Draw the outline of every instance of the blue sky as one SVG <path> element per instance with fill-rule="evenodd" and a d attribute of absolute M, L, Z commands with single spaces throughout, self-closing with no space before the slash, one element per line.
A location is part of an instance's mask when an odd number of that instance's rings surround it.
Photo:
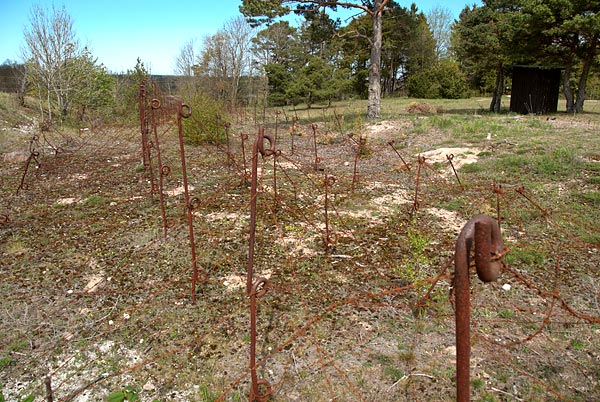
<path fill-rule="evenodd" d="M 153 74 L 171 74 L 174 68 L 175 60 L 183 44 L 194 38 L 199 44 L 202 38 L 215 33 L 229 20 L 239 15 L 238 7 L 242 0 L 195 0 L 189 1 L 143 0 L 0 0 L 0 64 L 9 59 L 15 61 L 21 61 L 21 49 L 24 44 L 23 31 L 28 26 L 31 9 L 35 3 L 51 9 L 53 3 L 58 7 L 64 6 L 73 20 L 76 34 L 81 43 L 88 46 L 94 56 L 112 72 L 123 72 L 134 67 L 139 56 Z M 456 17 L 466 4 L 480 3 L 480 0 L 424 0 L 415 2 L 420 10 L 425 12 L 436 5 L 448 8 Z M 402 6 L 410 7 L 411 1 L 399 1 Z"/>

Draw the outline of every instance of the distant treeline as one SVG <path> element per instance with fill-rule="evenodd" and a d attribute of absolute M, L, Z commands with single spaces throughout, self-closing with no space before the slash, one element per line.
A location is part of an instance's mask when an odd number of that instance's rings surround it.
<path fill-rule="evenodd" d="M 0 92 L 11 93 L 17 93 L 20 88 L 21 81 L 24 75 L 24 66 L 17 64 L 4 64 L 0 66 Z M 186 77 L 171 75 L 152 75 L 152 81 L 156 82 L 161 92 L 167 94 L 176 94 L 185 78 Z M 125 74 L 112 74 L 115 78 L 121 77 Z"/>

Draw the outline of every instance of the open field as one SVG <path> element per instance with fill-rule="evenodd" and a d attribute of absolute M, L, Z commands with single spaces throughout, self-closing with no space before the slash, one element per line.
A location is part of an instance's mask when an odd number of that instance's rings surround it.
<path fill-rule="evenodd" d="M 50 377 L 54 401 L 135 400 L 134 393 L 142 401 L 247 401 L 250 387 L 249 350 L 249 302 L 245 288 L 251 201 L 249 182 L 253 137 L 262 124 L 282 154 L 258 159 L 255 275 L 269 278 L 268 291 L 258 300 L 257 355 L 259 376 L 271 383 L 274 401 L 444 401 L 455 399 L 455 350 L 452 281 L 454 243 L 462 225 L 472 216 L 483 212 L 500 220 L 507 252 L 500 281 L 485 285 L 472 276 L 472 399 L 478 401 L 600 401 L 600 138 L 600 101 L 586 101 L 586 113 L 579 115 L 526 116 L 486 113 L 489 98 L 430 102 L 431 113 L 408 113 L 408 99 L 384 100 L 382 120 L 370 123 L 359 117 L 366 108 L 361 101 L 339 103 L 325 109 L 241 111 L 231 116 L 229 156 L 225 145 L 186 146 L 187 176 L 194 201 L 193 220 L 198 267 L 207 274 L 207 282 L 197 284 L 196 302 L 191 301 L 191 258 L 176 123 L 166 119 L 158 130 L 163 161 L 172 171 L 164 177 L 166 226 L 142 163 L 139 127 L 109 126 L 80 131 L 55 128 L 42 134 L 27 110 L 16 110 L 11 99 L 0 93 L 0 155 L 14 154 L 0 161 L 0 380 L 6 401 L 20 401 L 32 394 L 37 402 L 47 399 L 46 378 Z M 243 144 L 239 133 L 251 134 Z"/>

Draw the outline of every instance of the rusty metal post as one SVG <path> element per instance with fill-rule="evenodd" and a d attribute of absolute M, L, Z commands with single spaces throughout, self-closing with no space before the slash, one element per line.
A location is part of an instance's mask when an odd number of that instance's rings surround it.
<path fill-rule="evenodd" d="M 227 122 L 226 122 L 224 126 L 225 126 L 226 141 L 227 149 L 227 163 L 230 168 L 232 166 L 233 158 L 231 153 L 230 138 L 230 131 L 231 123 Z"/>
<path fill-rule="evenodd" d="M 51 377 L 49 375 L 47 376 L 46 376 L 44 380 L 46 392 L 46 402 L 53 402 L 53 393 L 51 381 Z"/>
<path fill-rule="evenodd" d="M 296 128 L 297 122 L 298 124 L 298 119 L 297 115 L 296 115 L 292 117 L 292 126 L 290 131 L 291 137 L 291 146 L 290 155 L 293 155 L 294 153 L 294 136 Z"/>
<path fill-rule="evenodd" d="M 331 238 L 329 226 L 329 216 L 328 212 L 329 204 L 328 199 L 329 187 L 335 183 L 336 179 L 333 175 L 326 175 L 324 179 L 325 194 L 324 203 L 324 208 L 325 230 L 325 236 L 324 236 L 326 251 L 329 251 L 329 246 L 331 242 Z"/>
<path fill-rule="evenodd" d="M 269 398 L 272 392 L 270 383 L 264 379 L 259 380 L 256 369 L 256 346 L 257 330 L 256 328 L 257 312 L 256 300 L 264 295 L 268 288 L 268 280 L 263 277 L 259 278 L 253 283 L 249 293 L 250 299 L 250 367 L 252 384 L 249 399 L 250 402 L 266 402 Z"/>
<path fill-rule="evenodd" d="M 410 171 L 411 169 L 410 165 L 406 163 L 406 162 L 394 145 L 395 143 L 394 139 L 393 141 L 389 141 L 388 144 L 394 151 L 400 159 L 407 170 Z"/>
<path fill-rule="evenodd" d="M 274 138 L 277 143 L 278 140 L 278 130 L 279 116 L 281 112 L 278 110 L 276 110 L 275 113 L 275 134 Z"/>
<path fill-rule="evenodd" d="M 271 394 L 271 386 L 268 381 L 263 379 L 259 380 L 256 371 L 256 344 L 257 332 L 256 328 L 257 310 L 256 302 L 257 298 L 261 297 L 266 293 L 268 286 L 268 279 L 260 277 L 255 282 L 253 278 L 254 272 L 254 255 L 256 228 L 258 181 L 258 158 L 260 153 L 263 157 L 272 155 L 277 156 L 278 152 L 275 148 L 275 140 L 270 136 L 265 134 L 264 128 L 260 128 L 256 139 L 254 143 L 252 157 L 250 216 L 249 251 L 247 265 L 247 292 L 250 298 L 250 367 L 252 384 L 250 392 L 249 401 L 254 402 L 266 402 L 269 398 Z M 270 147 L 267 149 L 264 145 L 265 138 L 269 143 Z"/>
<path fill-rule="evenodd" d="M 188 105 L 183 103 L 179 105 L 177 121 L 182 169 L 182 175 L 187 216 L 189 231 L 189 236 L 193 270 L 191 291 L 192 293 L 192 300 L 196 301 L 196 284 L 198 281 L 202 282 L 206 281 L 207 277 L 206 271 L 202 270 L 202 276 L 199 278 L 199 270 L 197 264 L 197 260 L 195 243 L 193 225 L 193 217 L 192 213 L 193 207 L 189 194 L 188 181 L 185 157 L 184 141 L 183 137 L 182 118 L 189 118 L 191 115 L 191 107 Z"/>
<path fill-rule="evenodd" d="M 503 196 L 507 192 L 503 189 L 501 184 L 497 184 L 494 180 L 493 190 L 496 195 L 497 213 L 497 219 L 498 225 L 501 225 L 501 196 Z"/>
<path fill-rule="evenodd" d="M 138 91 L 139 112 L 140 122 L 140 130 L 142 138 L 142 161 L 145 170 L 147 167 L 148 162 L 147 159 L 147 135 L 148 131 L 147 124 L 147 119 L 145 115 L 146 109 L 146 85 L 145 81 L 140 84 Z"/>
<path fill-rule="evenodd" d="M 470 319 L 471 313 L 469 271 L 471 248 L 474 244 L 475 261 L 478 277 L 485 282 L 495 281 L 499 276 L 501 264 L 500 257 L 503 251 L 503 244 L 500 229 L 496 221 L 486 215 L 477 215 L 469 220 L 462 229 L 456 242 L 454 259 L 455 269 L 453 284 L 455 296 L 456 352 L 457 356 L 456 365 L 457 378 L 456 383 L 457 394 L 456 398 L 457 402 L 468 402 L 470 398 Z"/>
<path fill-rule="evenodd" d="M 360 157 L 363 147 L 366 143 L 366 138 L 365 138 L 361 136 L 360 135 L 359 140 L 356 144 L 357 144 L 357 148 L 355 154 L 353 172 L 352 184 L 351 189 L 353 193 L 355 189 L 355 184 L 357 181 L 357 166 L 358 160 Z"/>
<path fill-rule="evenodd" d="M 30 154 L 26 161 L 20 183 L 16 191 L 17 196 L 21 190 L 26 190 L 29 188 L 25 181 L 32 159 L 35 161 L 38 168 L 40 167 L 40 163 L 38 159 L 40 155 L 36 148 L 36 144 L 40 145 L 39 144 L 39 138 L 37 135 L 33 135 L 30 141 L 29 150 Z"/>
<path fill-rule="evenodd" d="M 263 157 L 272 155 L 276 153 L 275 147 L 275 143 L 272 137 L 264 134 L 264 128 L 260 128 L 256 139 L 254 143 L 252 157 L 251 186 L 250 215 L 249 251 L 247 265 L 247 291 L 249 295 L 252 288 L 254 258 L 254 252 L 256 225 L 257 206 L 258 168 L 258 154 L 262 155 Z M 269 142 L 270 146 L 268 149 L 265 149 L 264 144 L 265 139 Z"/>
<path fill-rule="evenodd" d="M 319 166 L 320 158 L 318 157 L 317 138 L 317 134 L 316 136 L 317 130 L 317 124 L 314 123 L 310 126 L 312 127 L 313 135 L 314 154 L 315 156 L 314 165 L 314 169 L 316 172 L 319 168 Z"/>
<path fill-rule="evenodd" d="M 153 99 L 151 102 L 151 119 L 154 136 L 154 147 L 156 151 L 158 165 L 159 177 L 158 187 L 159 199 L 161 210 L 161 214 L 163 222 L 163 232 L 164 238 L 166 238 L 168 225 L 166 217 L 164 194 L 163 195 L 164 183 L 164 178 L 170 174 L 170 167 L 163 165 L 160 148 L 157 125 L 155 115 L 155 111 L 161 107 L 161 102 L 157 99 Z"/>
<path fill-rule="evenodd" d="M 454 154 L 448 154 L 450 155 L 446 155 L 446 157 L 450 165 L 459 184 L 464 191 L 464 188 L 461 182 L 457 172 L 452 161 L 454 158 Z"/>
<path fill-rule="evenodd" d="M 240 133 L 241 143 L 242 153 L 243 169 L 243 180 L 242 180 L 244 183 L 247 182 L 247 178 L 248 174 L 247 169 L 247 164 L 245 152 L 245 141 L 249 138 L 248 134 L 244 133 Z"/>
<path fill-rule="evenodd" d="M 420 155 L 418 157 L 418 163 L 416 179 L 415 188 L 415 193 L 413 205 L 413 212 L 416 212 L 418 210 L 420 203 L 418 198 L 420 186 L 421 170 L 422 167 L 425 163 L 426 158 Z"/>
<path fill-rule="evenodd" d="M 524 186 L 518 187 L 515 191 L 526 199 L 546 217 L 550 217 L 550 212 L 543 208 L 537 203 L 533 200 L 531 196 L 527 194 L 526 190 Z"/>

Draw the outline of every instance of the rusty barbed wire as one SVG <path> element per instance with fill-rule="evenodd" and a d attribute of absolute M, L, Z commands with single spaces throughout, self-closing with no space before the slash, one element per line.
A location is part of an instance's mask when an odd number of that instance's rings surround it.
<path fill-rule="evenodd" d="M 264 309 L 281 321 L 284 339 L 274 343 L 271 353 L 250 364 L 250 368 L 232 375 L 230 369 L 226 370 L 230 373 L 222 377 L 225 390 L 217 390 L 230 397 L 239 395 L 229 389 L 228 376 L 234 379 L 230 384 L 239 384 L 242 380 L 241 387 L 247 387 L 245 381 L 252 376 L 252 367 L 255 371 L 256 379 L 250 389 L 251 393 L 255 391 L 254 383 L 257 385 L 256 399 L 266 396 L 268 389 L 271 395 L 275 395 L 279 384 L 291 383 L 290 378 L 299 377 L 291 363 L 285 363 L 285 358 L 294 351 L 298 352 L 301 348 L 298 344 L 302 338 L 317 341 L 316 335 L 329 328 L 326 324 L 335 317 L 335 324 L 345 329 L 352 325 L 344 324 L 343 320 L 358 310 L 370 309 L 375 314 L 385 313 L 388 309 L 395 309 L 395 314 L 406 312 L 398 306 L 404 301 L 404 297 L 400 298 L 379 300 L 382 296 L 390 296 L 429 287 L 436 283 L 442 283 L 450 277 L 446 274 L 436 277 L 437 282 L 429 281 L 412 283 L 410 287 L 401 289 L 385 282 L 390 288 L 384 288 L 383 293 L 371 290 L 369 281 L 364 281 L 359 290 L 355 288 L 355 293 L 348 291 L 348 297 L 338 300 L 329 298 L 324 295 L 319 297 L 315 304 L 311 304 L 307 288 L 316 283 L 299 273 L 301 264 L 325 266 L 333 259 L 329 256 L 322 257 L 322 249 L 317 259 L 305 256 L 292 255 L 291 248 L 285 248 L 289 251 L 284 257 L 288 263 L 288 270 L 293 271 L 294 284 L 286 284 L 273 280 L 274 283 L 269 283 L 269 301 L 261 305 L 259 298 L 253 298 L 262 315 Z M 291 159 L 289 155 L 282 155 L 279 159 L 277 169 L 281 182 L 278 188 L 277 198 L 287 202 L 284 211 L 291 218 L 280 225 L 289 224 L 298 228 L 306 226 L 312 231 L 321 232 L 322 228 L 320 223 L 323 218 L 322 211 L 320 178 L 310 168 L 310 137 L 298 142 L 297 159 Z M 339 393 L 339 389 L 347 389 L 348 395 L 352 394 L 354 399 L 359 399 L 361 394 L 368 400 L 372 395 L 362 389 L 369 389 L 363 383 L 359 382 L 349 373 L 342 369 L 346 363 L 341 356 L 363 356 L 364 351 L 357 349 L 353 351 L 351 345 L 358 344 L 365 345 L 369 343 L 363 339 L 373 339 L 377 341 L 382 333 L 388 332 L 385 327 L 380 327 L 372 333 L 367 334 L 367 338 L 361 338 L 359 342 L 350 344 L 346 347 L 327 340 L 327 347 L 314 343 L 318 357 L 316 360 L 314 351 L 308 364 L 310 375 L 313 375 L 315 380 L 325 381 L 330 380 L 338 394 L 331 392 L 331 398 L 342 398 Z M 348 219 L 347 235 L 353 234 L 352 242 L 357 251 L 348 264 L 338 264 L 337 268 L 342 267 L 339 273 L 328 272 L 323 268 L 319 275 L 320 280 L 327 286 L 331 283 L 336 284 L 339 277 L 347 275 L 347 280 L 353 280 L 360 277 L 352 276 L 355 272 L 350 273 L 350 269 L 357 272 L 368 272 L 364 266 L 377 264 L 373 260 L 364 258 L 364 254 L 374 253 L 372 237 L 354 230 L 353 222 Z M 196 227 L 201 226 L 204 233 L 212 239 L 214 245 L 230 250 L 233 244 L 243 237 L 233 230 L 235 225 L 243 224 L 245 218 L 239 216 L 229 221 L 219 221 L 219 225 L 225 226 L 218 228 L 216 224 L 211 226 L 203 222 L 196 222 Z M 546 321 L 550 316 L 550 322 L 556 322 L 554 314 L 558 307 L 547 309 L 551 302 L 560 305 L 560 294 L 554 295 L 555 291 L 548 291 L 524 272 L 516 270 L 514 275 L 510 267 L 505 269 L 504 273 L 517 283 L 524 283 L 516 274 L 521 275 L 523 281 L 527 281 L 539 288 L 542 302 L 547 301 L 545 310 L 541 310 L 540 320 L 545 319 L 542 328 L 535 327 L 536 332 L 541 331 L 547 326 Z M 222 173 L 217 183 L 211 189 L 208 195 L 223 201 L 231 189 L 239 190 L 234 182 L 237 178 L 237 171 L 234 178 L 224 173 L 223 165 L 213 167 L 212 172 Z M 232 312 L 229 316 L 218 316 L 220 321 L 211 325 L 199 325 L 197 330 L 201 333 L 219 334 L 223 333 L 230 334 L 221 336 L 231 336 L 231 330 L 230 323 L 239 319 L 237 313 Z M 275 386 L 268 383 L 261 383 L 260 377 L 256 371 L 270 359 L 279 358 L 279 364 L 283 365 L 284 375 L 277 374 L 278 379 L 274 378 L 269 378 Z M 141 363 L 129 364 L 111 374 L 117 376 L 136 371 L 143 372 L 142 367 L 146 367 L 153 363 L 160 364 L 166 353 L 155 358 L 150 356 L 144 356 Z M 489 183 L 485 183 L 478 186 L 466 181 L 465 186 L 470 192 L 469 199 L 481 196 L 488 203 L 492 197 L 489 191 Z M 143 287 L 132 289 L 125 288 L 121 289 L 117 288 L 105 292 L 105 294 L 115 293 L 113 294 L 125 295 L 133 293 L 137 296 L 144 296 L 148 292 L 152 292 L 151 287 Z M 344 223 L 336 211 L 335 201 L 331 197 L 328 203 L 329 219 L 325 219 L 328 224 L 332 219 L 337 228 L 342 228 Z M 182 355 L 195 353 L 195 345 L 201 337 L 194 337 L 193 342 L 186 339 L 185 343 L 176 347 L 177 352 L 168 351 L 172 354 L 177 353 Z M 386 260 L 395 254 L 387 254 L 379 260 L 381 275 L 381 279 L 389 279 L 385 271 L 393 267 L 392 263 Z M 340 185 L 335 188 L 342 195 L 341 200 L 348 195 L 349 173 L 340 177 Z M 158 301 L 150 302 L 145 301 L 139 305 L 135 304 L 130 310 L 126 306 L 126 311 L 152 309 L 162 304 Z M 210 205 L 205 191 L 201 195 L 204 201 L 202 205 L 197 197 L 189 201 L 190 208 L 194 210 L 204 205 Z M 511 210 L 510 199 L 502 206 L 506 208 L 503 212 L 508 215 L 506 222 L 507 226 L 514 224 L 515 218 L 510 215 Z M 215 297 L 219 297 L 224 291 L 220 281 L 216 278 L 209 283 L 215 287 Z M 299 304 L 302 315 L 292 318 L 286 316 L 288 308 L 296 308 Z M 100 302 L 101 292 L 91 295 L 74 293 L 74 297 L 83 297 Z M 271 247 L 275 245 L 269 244 L 270 238 L 270 226 L 267 231 L 259 232 L 259 236 L 263 236 L 266 246 Z M 137 327 L 133 326 L 133 336 L 146 333 L 146 323 Z M 406 223 L 403 216 L 394 216 L 393 221 L 400 222 L 396 227 L 406 228 Z M 172 293 L 164 291 L 160 294 L 161 299 L 166 299 L 171 303 L 173 297 Z M 300 332 L 297 337 L 287 337 L 287 335 L 293 335 L 307 323 L 312 322 L 304 332 Z M 421 196 L 430 196 L 431 189 L 427 186 L 423 186 Z M 411 367 L 407 376 L 412 383 L 412 369 L 419 367 L 410 360 Z M 113 339 L 112 333 L 108 332 L 96 339 Z M 193 150 L 200 152 L 215 152 L 215 148 L 207 147 L 205 149 Z M 124 321 L 116 321 L 115 326 L 120 326 L 129 330 Z M 291 295 L 297 296 L 300 300 L 298 305 L 294 304 L 291 300 Z M 531 378 L 538 380 L 542 378 L 539 374 L 530 373 Z M 283 268 L 278 274 L 287 279 L 289 272 L 283 272 Z M 525 291 L 530 294 L 537 295 L 536 291 L 526 287 Z M 244 347 L 248 346 L 247 337 L 240 341 Z M 225 250 L 217 250 L 221 255 L 230 257 Z M 285 312 L 280 312 L 277 303 L 283 305 Z M 412 188 L 411 183 L 401 183 L 406 188 Z M 485 300 L 486 305 L 495 307 L 493 302 Z M 407 385 L 404 394 L 410 395 L 410 390 Z M 417 347 L 421 341 L 415 338 L 414 343 Z M 327 149 L 323 147 L 323 156 L 327 156 Z M 377 236 L 388 236 L 384 231 Z M 574 315 L 570 315 L 567 310 L 567 316 L 579 319 Z M 487 322 L 485 317 L 480 317 L 481 322 Z M 441 247 L 444 252 L 445 242 L 442 241 Z M 207 313 L 216 313 L 207 307 Z M 368 168 L 369 162 L 365 161 L 364 168 Z M 276 302 L 271 303 L 271 299 L 281 299 Z M 157 334 L 165 328 L 158 327 Z M 302 154 L 302 148 L 306 148 L 306 154 Z M 329 334 L 332 340 L 337 334 Z M 419 225 L 419 230 L 428 230 Z M 387 241 L 378 239 L 383 245 Z M 413 392 L 417 392 L 417 387 L 413 386 Z M 126 305 L 127 300 L 123 298 L 123 304 Z M 374 232 L 382 229 L 369 229 Z M 234 378 L 239 374 L 240 381 Z M 516 304 L 515 309 L 523 307 Z M 393 181 L 384 181 L 384 185 Z M 214 201 L 214 206 L 218 205 L 218 201 Z M 225 268 L 229 269 L 229 264 L 225 264 Z M 347 310 L 341 306 L 350 306 Z M 227 233 L 228 240 L 222 233 Z M 283 213 L 277 217 L 282 219 Z M 486 338 L 482 338 L 484 342 L 488 342 Z M 382 288 L 386 285 L 377 284 Z M 441 314 L 436 317 L 446 317 Z M 285 342 L 292 338 L 289 344 Z M 286 377 L 284 370 L 288 369 Z M 190 165 L 197 169 L 197 165 Z M 395 244 L 388 240 L 388 244 Z M 388 230 L 387 225 L 383 230 Z M 330 369 L 326 374 L 325 369 Z M 323 392 L 327 395 L 327 389 Z M 319 199 L 318 203 L 313 201 Z M 235 355 L 231 353 L 228 357 Z M 322 312 L 322 317 L 318 318 Z M 347 351 L 352 351 L 352 355 Z M 401 387 L 405 387 L 403 382 Z M 98 384 L 93 384 L 90 388 Z M 338 303 L 333 307 L 334 303 Z"/>
<path fill-rule="evenodd" d="M 542 208 L 539 204 L 535 202 L 530 194 L 529 194 L 524 186 L 521 186 L 514 190 L 528 201 L 546 217 L 550 217 L 551 214 L 546 209 Z"/>
<path fill-rule="evenodd" d="M 27 190 L 28 186 L 25 182 L 26 177 L 30 167 L 32 161 L 35 161 L 37 169 L 39 169 L 41 165 L 38 159 L 40 152 L 38 151 L 39 143 L 39 136 L 35 133 L 30 140 L 29 149 L 29 156 L 25 162 L 21 179 L 19 186 L 17 187 L 16 194 L 17 196 L 21 190 Z"/>
<path fill-rule="evenodd" d="M 396 148 L 395 146 L 395 142 L 396 141 L 392 140 L 387 143 L 394 151 L 398 157 L 399 157 L 403 164 L 405 169 L 409 171 L 411 171 L 411 167 L 405 160 Z"/>
<path fill-rule="evenodd" d="M 463 191 L 464 189 L 464 187 L 460 180 L 460 179 L 452 161 L 454 159 L 454 155 L 452 154 L 447 154 L 446 157 L 449 163 L 456 178 L 458 183 L 460 186 Z"/>

